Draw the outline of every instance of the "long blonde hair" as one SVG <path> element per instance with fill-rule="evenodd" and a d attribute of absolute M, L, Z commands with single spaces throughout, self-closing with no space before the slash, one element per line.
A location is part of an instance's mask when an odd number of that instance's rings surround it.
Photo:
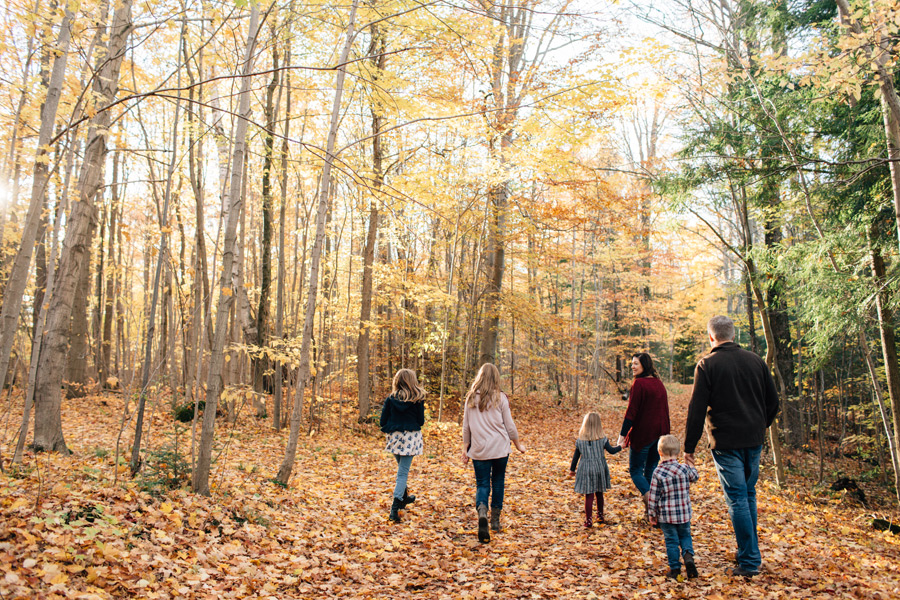
<path fill-rule="evenodd" d="M 484 363 L 481 367 L 475 379 L 472 383 L 465 399 L 467 407 L 477 407 L 481 412 L 492 407 L 499 401 L 501 392 L 500 387 L 500 376 L 498 368 L 493 363 Z"/>
<path fill-rule="evenodd" d="M 425 396 L 425 391 L 418 382 L 414 370 L 404 368 L 397 371 L 393 379 L 392 386 L 392 394 L 402 401 L 419 402 L 424 400 Z"/>
<path fill-rule="evenodd" d="M 578 439 L 588 441 L 594 441 L 606 437 L 602 425 L 600 415 L 596 412 L 591 411 L 585 415 L 580 429 L 578 435 Z"/>

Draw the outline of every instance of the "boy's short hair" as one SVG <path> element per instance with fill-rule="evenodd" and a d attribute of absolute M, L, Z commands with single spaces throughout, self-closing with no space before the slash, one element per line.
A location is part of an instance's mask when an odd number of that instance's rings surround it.
<path fill-rule="evenodd" d="M 660 438 L 658 444 L 658 450 L 661 455 L 670 456 L 678 456 L 681 449 L 681 442 L 678 437 L 671 435 L 665 435 Z"/>

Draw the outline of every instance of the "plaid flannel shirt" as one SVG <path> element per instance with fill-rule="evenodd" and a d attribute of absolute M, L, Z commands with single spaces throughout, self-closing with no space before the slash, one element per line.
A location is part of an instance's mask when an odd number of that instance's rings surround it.
<path fill-rule="evenodd" d="M 655 470 L 651 480 L 648 503 L 648 513 L 650 517 L 654 517 L 661 523 L 680 524 L 690 522 L 692 514 L 689 491 L 690 483 L 698 480 L 699 476 L 697 470 L 693 467 L 679 463 L 676 459 L 662 461 Z"/>

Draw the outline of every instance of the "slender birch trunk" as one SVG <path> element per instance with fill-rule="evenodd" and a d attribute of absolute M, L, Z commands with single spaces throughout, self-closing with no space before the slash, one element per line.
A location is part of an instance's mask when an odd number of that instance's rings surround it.
<path fill-rule="evenodd" d="M 353 0 L 350 11 L 345 44 L 340 56 L 336 83 L 336 87 L 326 148 L 325 160 L 322 171 L 316 219 L 316 235 L 312 249 L 309 289 L 303 329 L 299 372 L 297 380 L 297 390 L 291 417 L 290 435 L 283 462 L 276 476 L 276 480 L 282 484 L 287 485 L 294 465 L 301 422 L 304 391 L 310 375 L 310 364 L 309 353 L 315 319 L 316 305 L 320 262 L 325 234 L 325 223 L 329 197 L 334 149 L 340 121 L 341 103 L 346 72 L 345 64 L 348 59 L 354 36 L 355 20 L 359 0 Z"/>
<path fill-rule="evenodd" d="M 159 298 L 161 277 L 168 252 L 168 215 L 175 167 L 177 163 L 178 135 L 178 126 L 181 109 L 180 93 L 175 102 L 172 130 L 172 143 L 171 157 L 168 169 L 162 209 L 160 216 L 160 242 L 154 276 L 143 360 L 141 389 L 138 400 L 134 438 L 130 463 L 132 477 L 139 471 L 141 464 L 140 454 L 147 389 L 149 385 L 152 371 L 152 352 L 156 321 L 156 311 Z M 179 47 L 185 43 L 186 21 L 183 21 L 179 43 Z M 167 351 L 165 336 L 164 336 L 160 351 L 164 356 Z M 179 69 L 178 88 L 181 88 L 181 74 Z M 164 319 L 163 329 L 165 334 L 166 323 Z M 166 312 L 166 301 L 162 309 Z"/>
<path fill-rule="evenodd" d="M 77 188 L 78 198 L 68 216 L 65 236 L 51 298 L 47 309 L 46 336 L 42 345 L 34 388 L 35 408 L 35 449 L 68 452 L 62 431 L 60 391 L 68 344 L 68 331 L 76 285 L 79 279 L 91 241 L 89 235 L 94 214 L 94 199 L 102 183 L 101 178 L 107 151 L 107 140 L 111 118 L 110 110 L 99 110 L 92 118 Z M 117 92 L 120 69 L 126 50 L 126 44 L 132 29 L 132 0 L 123 0 L 114 13 L 105 61 L 93 84 L 100 102 L 107 104 L 113 101 Z"/>
<path fill-rule="evenodd" d="M 285 118 L 281 152 L 280 208 L 279 213 L 279 257 L 277 273 L 275 335 L 279 343 L 284 339 L 284 318 L 285 264 L 286 254 L 285 239 L 288 174 L 288 142 L 290 130 L 291 108 L 291 93 L 290 70 L 286 70 L 279 93 L 279 104 L 281 97 L 281 91 L 286 90 Z M 273 405 L 273 426 L 276 431 L 280 431 L 283 425 L 282 413 L 283 393 L 283 362 L 278 359 L 275 363 Z M 291 59 L 290 41 L 288 40 L 285 55 L 285 65 L 290 65 Z"/>
<path fill-rule="evenodd" d="M 375 195 L 370 202 L 369 219 L 365 247 L 363 253 L 363 270 L 359 327 L 357 342 L 358 422 L 362 422 L 368 415 L 371 404 L 370 347 L 371 311 L 373 287 L 373 269 L 379 217 L 378 192 L 384 184 L 383 149 L 381 133 L 384 123 L 383 110 L 377 98 L 373 98 L 371 107 L 372 129 L 373 191 Z M 384 30 L 377 25 L 370 26 L 372 35 L 369 53 L 372 66 L 373 96 L 377 96 L 378 92 L 377 82 L 386 65 L 386 52 L 387 42 Z"/>
<path fill-rule="evenodd" d="M 52 137 L 65 76 L 74 15 L 68 8 L 61 23 L 56 43 L 57 56 L 54 60 L 44 103 L 41 108 L 41 122 L 34 162 L 31 200 L 27 212 L 21 242 L 3 292 L 2 309 L 0 309 L 0 388 L 6 376 L 24 294 L 26 286 L 49 178 L 49 143 Z"/>
<path fill-rule="evenodd" d="M 247 43 L 245 47 L 238 116 L 233 149 L 230 191 L 230 202 L 223 246 L 222 270 L 213 344 L 211 351 L 206 398 L 197 462 L 192 477 L 192 488 L 195 493 L 210 495 L 209 480 L 217 405 L 223 387 L 222 370 L 224 362 L 224 351 L 230 311 L 234 296 L 233 279 L 237 225 L 240 218 L 243 199 L 241 192 L 250 106 L 250 89 L 253 60 L 259 29 L 259 7 L 252 3 Z"/>
<path fill-rule="evenodd" d="M 263 216 L 260 256 L 260 294 L 257 306 L 256 323 L 256 345 L 260 348 L 267 346 L 270 315 L 270 303 L 272 272 L 271 263 L 274 212 L 272 193 L 272 170 L 274 163 L 274 133 L 278 110 L 275 100 L 275 92 L 279 84 L 279 59 L 276 45 L 273 49 L 273 75 L 266 89 L 266 101 L 265 106 L 266 128 L 263 135 L 264 149 L 264 161 L 262 177 L 262 188 Z M 270 359 L 265 354 L 251 358 L 253 388 L 256 393 L 264 393 L 264 375 L 270 364 Z M 264 416 L 266 404 L 262 403 L 262 413 L 257 412 L 258 417 Z"/>

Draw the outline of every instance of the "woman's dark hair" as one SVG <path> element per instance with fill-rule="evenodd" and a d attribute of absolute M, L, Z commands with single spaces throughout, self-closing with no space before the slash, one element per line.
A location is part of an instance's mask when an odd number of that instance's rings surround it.
<path fill-rule="evenodd" d="M 643 369 L 642 373 L 636 376 L 637 378 L 653 376 L 652 377 L 660 378 L 653 364 L 652 359 L 648 353 L 636 353 L 631 356 L 638 359 Z"/>

